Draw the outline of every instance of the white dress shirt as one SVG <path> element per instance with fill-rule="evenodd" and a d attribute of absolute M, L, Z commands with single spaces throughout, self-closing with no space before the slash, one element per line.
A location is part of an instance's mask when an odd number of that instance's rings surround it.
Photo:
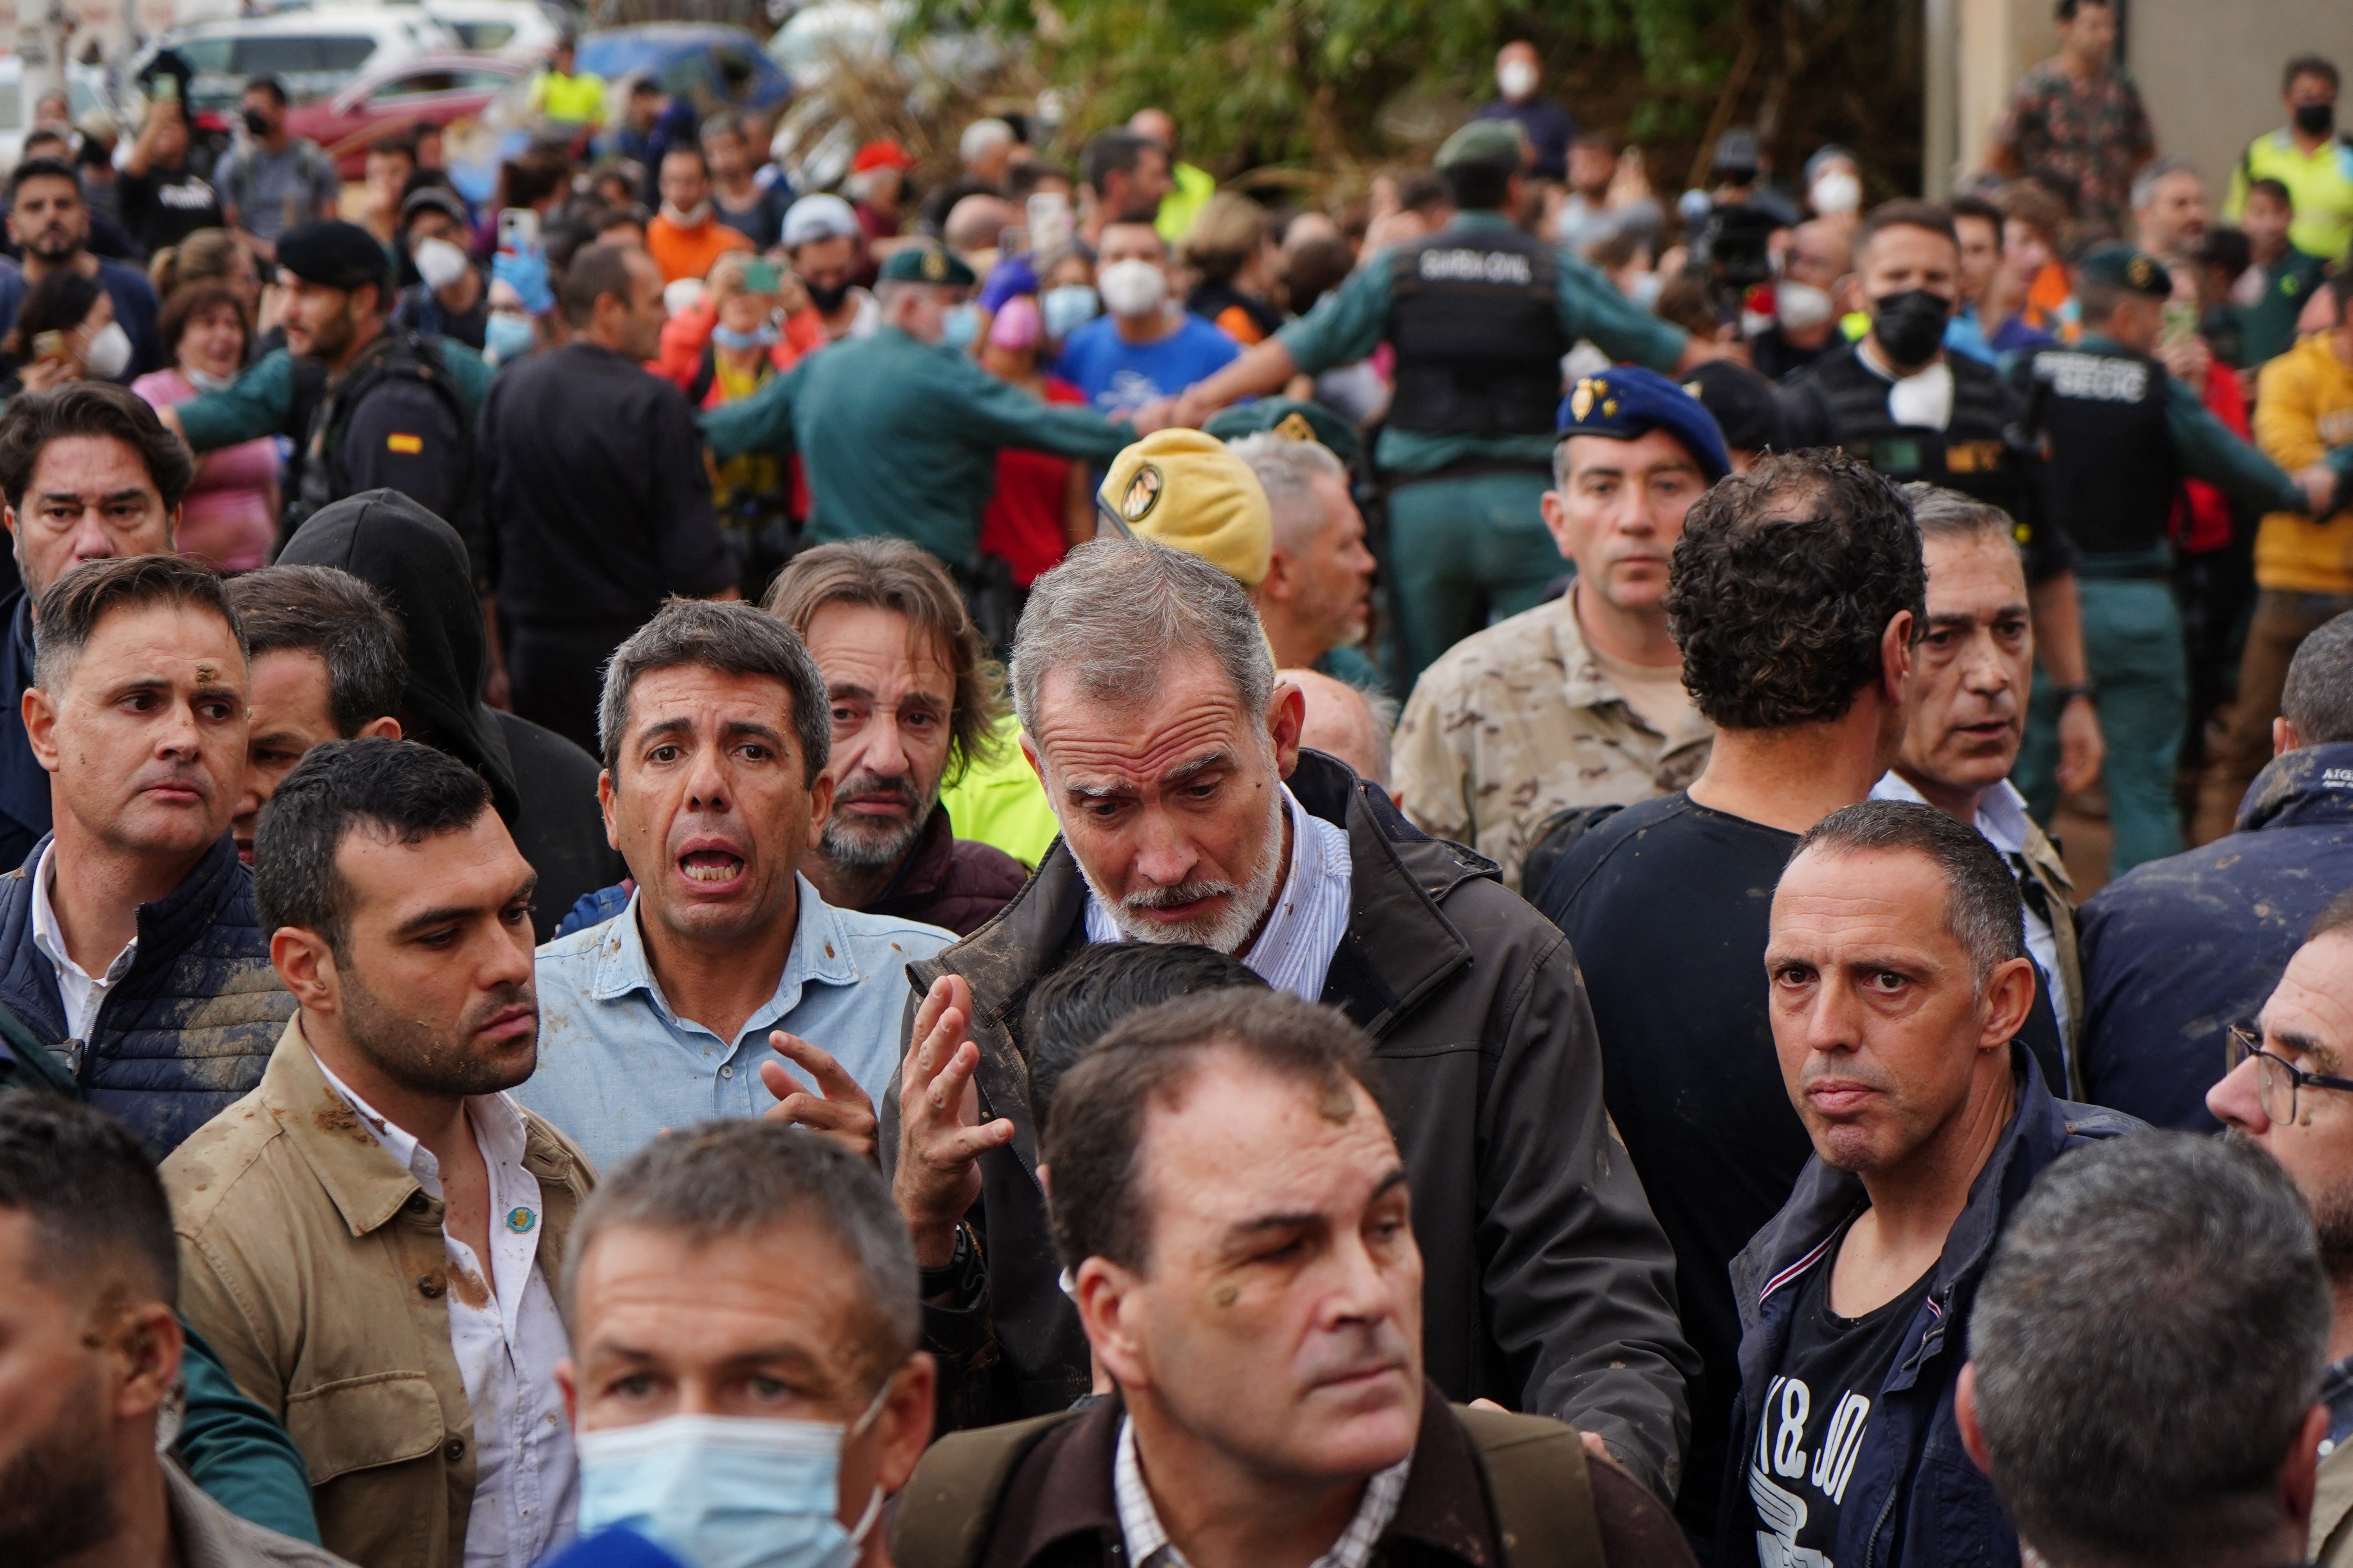
<path fill-rule="evenodd" d="M 1165 1532 L 1142 1473 L 1131 1419 L 1122 1416 L 1113 1476 L 1116 1504 L 1128 1562 L 1137 1568 L 1190 1568 L 1188 1562 Z M 1408 1479 L 1411 1455 L 1370 1478 L 1357 1510 L 1338 1539 L 1308 1568 L 1367 1568 L 1375 1547 L 1393 1519 Z"/>
<path fill-rule="evenodd" d="M 2028 819 L 2024 798 L 2006 779 L 1980 794 L 1974 827 L 2003 858 L 2017 877 L 2027 837 Z M 2059 982 L 2060 971 L 2056 939 L 2051 924 L 2036 913 L 2031 904 L 2022 910 L 2025 943 L 2039 970 L 2063 1039 L 2066 1039 L 2070 1017 L 2064 988 Z M 1873 789 L 1872 798 L 1929 804 L 1910 784 L 1891 770 Z"/>
<path fill-rule="evenodd" d="M 135 934 L 112 961 L 103 975 L 93 977 L 71 959 L 54 910 L 50 895 L 56 847 L 52 840 L 33 872 L 32 933 L 35 946 L 53 966 L 69 1041 L 87 1043 L 97 1015 L 108 992 L 129 973 L 139 944 Z"/>
<path fill-rule="evenodd" d="M 1271 986 L 1312 1003 L 1320 1000 L 1330 963 L 1345 936 L 1350 920 L 1352 860 L 1345 829 L 1308 813 L 1285 786 L 1282 795 L 1292 824 L 1292 865 L 1261 934 L 1240 962 Z M 1085 917 L 1085 932 L 1089 942 L 1117 942 L 1127 939 L 1091 887 Z"/>
<path fill-rule="evenodd" d="M 464 1568 L 529 1568 L 573 1536 L 577 1510 L 577 1469 L 571 1430 L 553 1370 L 570 1354 L 569 1338 L 535 1253 L 543 1215 L 539 1182 L 522 1163 L 527 1132 L 522 1114 L 503 1093 L 469 1097 L 465 1108 L 488 1172 L 491 1262 L 488 1279 L 472 1248 L 444 1226 L 449 1280 L 446 1297 L 453 1353 L 459 1367 L 473 1420 L 476 1480 L 465 1542 Z M 320 1069 L 384 1149 L 433 1197 L 444 1197 L 437 1158 L 412 1135 L 375 1111 L 321 1062 Z"/>

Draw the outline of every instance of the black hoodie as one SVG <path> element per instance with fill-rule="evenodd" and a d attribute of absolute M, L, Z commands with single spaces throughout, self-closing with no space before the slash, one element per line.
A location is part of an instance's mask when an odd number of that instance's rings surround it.
<path fill-rule="evenodd" d="M 311 517 L 286 545 L 280 563 L 332 566 L 364 580 L 382 594 L 405 627 L 408 676 L 400 719 L 408 735 L 459 758 L 484 778 L 520 851 L 540 875 L 533 918 L 537 941 L 545 942 L 579 896 L 620 880 L 627 868 L 606 838 L 596 795 L 597 762 L 571 741 L 512 714 L 493 710 L 480 700 L 487 671 L 487 639 L 463 542 L 453 528 L 407 496 L 393 489 L 375 489 L 333 501 Z"/>

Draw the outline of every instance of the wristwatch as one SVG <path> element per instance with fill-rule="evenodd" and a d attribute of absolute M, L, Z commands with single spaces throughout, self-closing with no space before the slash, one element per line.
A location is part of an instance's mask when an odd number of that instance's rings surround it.
<path fill-rule="evenodd" d="M 919 1293 L 925 1301 L 944 1295 L 962 1301 L 977 1291 L 981 1277 L 979 1252 L 967 1222 L 960 1221 L 956 1226 L 954 1249 L 949 1263 L 938 1268 L 919 1267 Z"/>
<path fill-rule="evenodd" d="M 2088 682 L 2080 684 L 2056 687 L 2055 694 L 2062 707 L 2078 699 L 2096 701 L 2096 687 Z"/>

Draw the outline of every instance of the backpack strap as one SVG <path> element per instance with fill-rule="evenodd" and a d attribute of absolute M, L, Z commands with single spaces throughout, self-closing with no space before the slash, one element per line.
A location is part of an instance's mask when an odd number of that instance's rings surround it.
<path fill-rule="evenodd" d="M 923 1564 L 924 1568 L 978 1568 L 1002 1497 L 1017 1466 L 1049 1431 L 1085 1412 L 1068 1410 L 1018 1422 L 953 1433 L 934 1442 L 898 1498 L 891 1538 L 891 1555 L 893 1562 Z"/>
<path fill-rule="evenodd" d="M 1454 1405 L 1451 1407 L 1472 1440 L 1488 1484 L 1505 1568 L 1606 1568 L 1587 1454 L 1576 1428 L 1546 1417 Z"/>

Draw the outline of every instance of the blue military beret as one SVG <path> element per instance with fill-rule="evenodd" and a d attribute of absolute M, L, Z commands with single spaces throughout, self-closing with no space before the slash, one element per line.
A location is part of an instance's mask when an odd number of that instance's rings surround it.
<path fill-rule="evenodd" d="M 1724 437 L 1713 416 L 1699 399 L 1662 375 L 1643 367 L 1620 364 L 1578 380 L 1557 411 L 1558 437 L 1588 436 L 1631 441 L 1655 429 L 1664 429 L 1684 446 L 1711 485 L 1731 470 Z"/>

